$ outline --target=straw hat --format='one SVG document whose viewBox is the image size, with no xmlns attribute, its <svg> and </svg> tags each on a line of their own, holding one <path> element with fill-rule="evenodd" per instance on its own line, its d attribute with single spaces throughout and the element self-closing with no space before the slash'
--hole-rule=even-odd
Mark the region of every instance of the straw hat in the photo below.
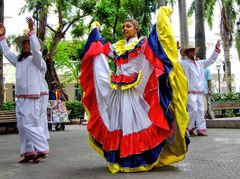
<svg viewBox="0 0 240 179">
<path fill-rule="evenodd" d="M 14 41 L 19 49 L 23 49 L 23 43 L 22 45 L 23 42 L 28 40 L 29 42 L 30 38 L 29 40 L 29 36 L 25 35 L 21 35 L 23 36 L 18 36 L 17 39 L 16 37 Z M 38 39 L 39 41 L 39 45 L 40 43 L 41 49 L 39 50 L 43 51 L 44 49 L 44 45 L 42 41 L 43 40 Z"/>
<path fill-rule="evenodd" d="M 199 51 L 199 47 L 195 47 L 195 45 L 193 44 L 188 44 L 186 47 L 181 49 L 180 52 L 182 56 L 186 56 L 186 52 L 191 49 L 194 49 L 196 53 Z"/>
</svg>

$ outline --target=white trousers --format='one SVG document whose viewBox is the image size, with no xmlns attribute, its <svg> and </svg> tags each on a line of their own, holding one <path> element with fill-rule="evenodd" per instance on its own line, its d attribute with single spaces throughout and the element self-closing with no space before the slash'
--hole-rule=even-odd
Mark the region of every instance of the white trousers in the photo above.
<svg viewBox="0 0 240 179">
<path fill-rule="evenodd" d="M 19 132 L 20 144 L 20 152 L 21 156 L 26 156 L 34 154 L 42 154 L 40 153 L 47 154 L 49 151 L 49 147 L 48 142 L 44 135 L 43 128 L 41 127 L 40 112 L 40 99 L 31 99 L 21 98 L 16 101 L 16 108 L 17 124 Z"/>
<path fill-rule="evenodd" d="M 189 94 L 188 97 L 188 112 L 190 120 L 188 127 L 189 130 L 191 130 L 195 128 L 196 126 L 197 130 L 206 130 L 206 122 L 204 118 L 204 95 L 202 94 Z"/>
<path fill-rule="evenodd" d="M 43 129 L 45 138 L 48 139 L 50 138 L 48 127 L 47 114 L 48 98 L 49 98 L 48 95 L 42 95 L 40 98 L 40 115 L 41 125 Z"/>
</svg>

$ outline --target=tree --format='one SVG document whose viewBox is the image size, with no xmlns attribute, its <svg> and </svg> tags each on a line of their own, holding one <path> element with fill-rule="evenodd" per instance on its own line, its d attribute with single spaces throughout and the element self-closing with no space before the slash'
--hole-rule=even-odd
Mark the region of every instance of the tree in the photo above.
<svg viewBox="0 0 240 179">
<path fill-rule="evenodd" d="M 162 6 L 164 6 L 171 5 L 173 7 L 175 3 L 175 0 L 158 0 L 158 8 Z"/>
<path fill-rule="evenodd" d="M 222 0 L 218 1 L 216 0 L 212 0 L 210 1 L 204 1 L 204 16 L 210 28 L 212 28 L 213 24 L 214 11 L 217 5 L 218 4 L 221 11 L 220 24 L 221 40 L 222 38 L 223 43 L 223 47 L 225 62 L 225 77 L 227 85 L 228 92 L 232 92 L 232 88 L 231 83 L 232 85 L 231 71 L 230 50 L 230 47 L 231 49 L 233 43 L 234 27 L 236 23 L 237 17 L 239 13 L 240 0 Z M 194 6 L 194 2 L 193 2 L 190 9 L 189 10 L 188 14 L 190 15 L 194 12 L 195 8 Z"/>
<path fill-rule="evenodd" d="M 178 0 L 179 15 L 180 29 L 180 43 L 182 48 L 183 48 L 189 43 L 188 26 L 187 20 L 186 5 L 186 0 Z"/>
<path fill-rule="evenodd" d="M 238 54 L 239 61 L 240 59 L 240 31 L 238 31 L 235 35 L 235 46 L 237 50 Z"/>
<path fill-rule="evenodd" d="M 195 46 L 200 48 L 200 49 L 197 53 L 197 55 L 201 56 L 204 60 L 206 57 L 206 51 L 205 38 L 205 34 L 204 17 L 204 1 L 202 0 L 195 0 Z"/>
<path fill-rule="evenodd" d="M 3 80 L 4 82 L 3 71 L 3 57 L 1 53 L 0 55 L 0 105 L 2 105 L 4 101 L 4 87 Z M 3 23 L 4 21 L 4 0 L 0 0 L 0 23 Z"/>
<path fill-rule="evenodd" d="M 165 0 L 158 0 L 158 8 L 162 6 L 166 6 L 167 4 Z"/>
<path fill-rule="evenodd" d="M 52 81 L 56 81 L 58 87 L 61 91 L 64 96 L 67 97 L 62 88 L 54 64 L 54 56 L 58 43 L 64 38 L 70 27 L 78 21 L 91 14 L 93 11 L 97 1 L 91 0 L 83 0 L 79 1 L 73 0 L 65 1 L 67 0 L 44 0 L 40 1 L 30 0 L 26 0 L 27 4 L 23 10 L 27 9 L 30 10 L 34 10 L 33 18 L 39 23 L 38 28 L 37 26 L 38 37 L 45 41 L 46 33 L 46 27 L 50 30 L 52 38 L 48 50 L 47 59 L 46 61 L 48 70 L 46 78 L 48 82 L 48 84 Z M 55 11 L 58 17 L 58 23 L 56 28 L 54 28 L 48 24 L 47 19 L 48 14 L 50 6 L 55 6 L 56 10 Z"/>
<path fill-rule="evenodd" d="M 57 47 L 54 55 L 55 65 L 57 69 L 62 71 L 63 73 L 64 71 L 63 77 L 61 81 L 62 84 L 73 82 L 76 84 L 77 90 L 77 99 L 80 100 L 82 90 L 80 86 L 79 79 L 79 70 L 81 63 L 80 58 L 80 54 L 85 43 L 85 41 L 77 41 L 73 40 L 75 41 L 61 41 Z"/>
<path fill-rule="evenodd" d="M 100 0 L 96 7 L 96 11 L 93 15 L 93 20 L 95 20 L 99 21 L 102 25 L 102 35 L 103 33 L 106 40 L 107 41 L 114 42 L 118 40 L 123 38 L 122 35 L 122 31 L 121 27 L 123 20 L 132 18 L 136 19 L 139 23 L 141 27 L 140 31 L 140 35 L 147 36 L 150 31 L 152 26 L 151 21 L 151 13 L 153 13 L 156 9 L 156 2 L 152 0 Z"/>
</svg>

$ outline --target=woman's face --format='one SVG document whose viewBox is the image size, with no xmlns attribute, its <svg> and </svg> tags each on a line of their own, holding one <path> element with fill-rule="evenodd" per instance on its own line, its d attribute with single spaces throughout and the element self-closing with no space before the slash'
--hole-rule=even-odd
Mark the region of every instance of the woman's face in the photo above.
<svg viewBox="0 0 240 179">
<path fill-rule="evenodd" d="M 122 26 L 122 32 L 124 36 L 127 40 L 133 37 L 136 37 L 137 35 L 137 31 L 134 25 L 129 21 L 125 21 Z"/>
<path fill-rule="evenodd" d="M 25 40 L 25 42 L 24 40 L 22 44 L 23 50 L 22 48 L 23 52 L 28 53 L 29 53 L 31 48 L 30 45 L 30 41 L 29 40 Z"/>
</svg>

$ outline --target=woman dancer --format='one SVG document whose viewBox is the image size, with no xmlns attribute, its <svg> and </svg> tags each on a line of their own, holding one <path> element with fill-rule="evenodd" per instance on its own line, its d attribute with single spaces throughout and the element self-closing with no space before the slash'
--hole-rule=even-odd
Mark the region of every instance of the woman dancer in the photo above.
<svg viewBox="0 0 240 179">
<path fill-rule="evenodd" d="M 137 21 L 131 19 L 123 21 L 122 31 L 125 38 L 112 45 L 110 43 L 104 44 L 103 40 L 98 31 L 99 24 L 95 22 L 95 27 L 90 34 L 87 42 L 83 50 L 84 56 L 81 67 L 81 72 L 80 81 L 85 94 L 82 101 L 88 114 L 88 130 L 90 134 L 90 142 L 93 148 L 97 150 L 107 161 L 109 169 L 112 173 L 121 172 L 132 172 L 147 171 L 153 168 L 171 164 L 180 161 L 184 158 L 187 149 L 185 138 L 185 134 L 188 122 L 188 115 L 186 110 L 187 94 L 187 83 L 186 78 L 177 58 L 177 49 L 169 19 L 172 10 L 163 6 L 159 11 L 157 22 L 154 26 L 148 38 L 138 38 L 139 27 Z M 107 60 L 108 56 L 112 56 L 117 67 L 117 72 L 112 75 Z"/>
</svg>

